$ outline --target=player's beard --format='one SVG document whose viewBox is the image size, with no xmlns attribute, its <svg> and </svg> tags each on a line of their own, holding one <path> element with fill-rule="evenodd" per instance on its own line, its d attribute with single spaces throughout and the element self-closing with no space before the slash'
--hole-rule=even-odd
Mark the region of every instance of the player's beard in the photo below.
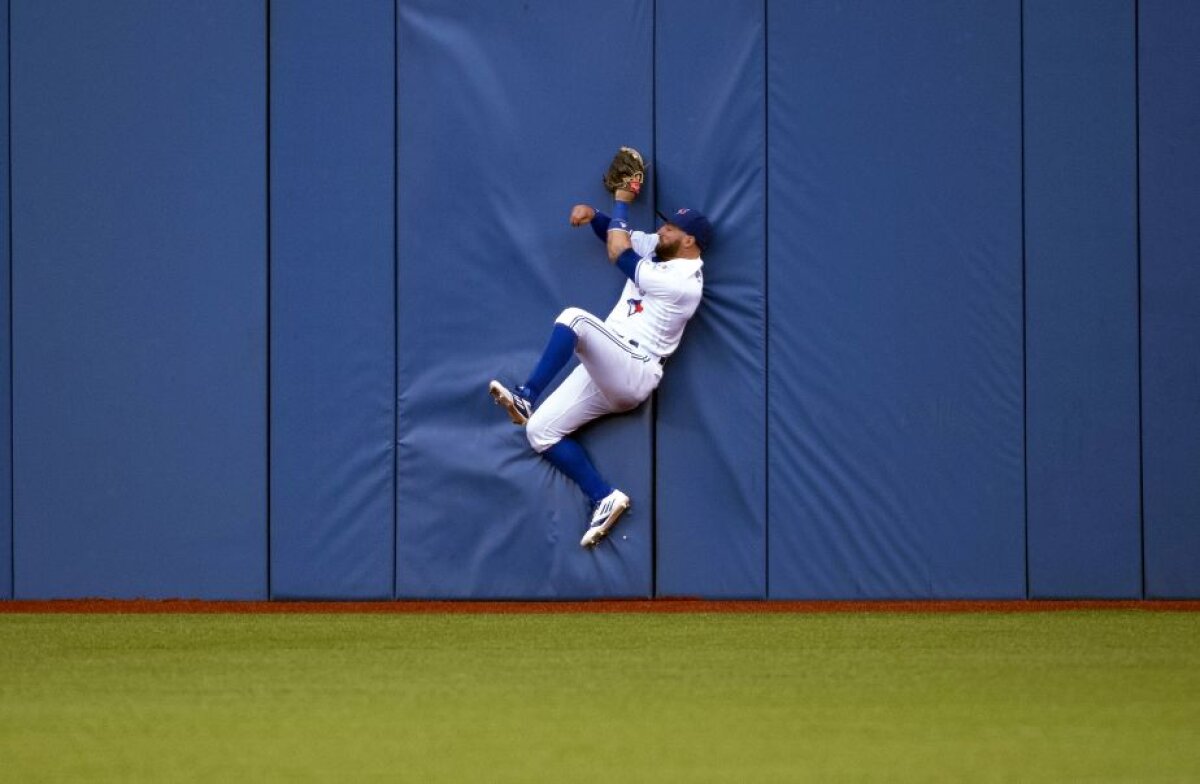
<svg viewBox="0 0 1200 784">
<path fill-rule="evenodd" d="M 666 243 L 660 240 L 655 249 L 655 253 L 660 260 L 666 261 L 677 258 L 682 239 L 678 239 L 671 243 Z"/>
</svg>

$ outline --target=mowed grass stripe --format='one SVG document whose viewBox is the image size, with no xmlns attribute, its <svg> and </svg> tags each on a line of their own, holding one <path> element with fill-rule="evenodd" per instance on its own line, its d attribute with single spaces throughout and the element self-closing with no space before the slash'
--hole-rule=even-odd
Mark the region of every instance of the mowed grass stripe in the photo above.
<svg viewBox="0 0 1200 784">
<path fill-rule="evenodd" d="M 926 781 L 1200 781 L 1200 613 L 1082 612 L 1045 614 L 869 614 L 835 615 L 703 614 L 519 615 L 0 615 L 0 777 L 7 781 L 92 780 L 281 780 L 544 781 L 728 781 L 831 780 Z"/>
</svg>

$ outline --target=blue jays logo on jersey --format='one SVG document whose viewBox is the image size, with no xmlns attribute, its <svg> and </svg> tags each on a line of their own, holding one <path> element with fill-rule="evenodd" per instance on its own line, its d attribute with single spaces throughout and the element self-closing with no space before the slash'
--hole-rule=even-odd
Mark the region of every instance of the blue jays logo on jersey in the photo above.
<svg viewBox="0 0 1200 784">
<path fill-rule="evenodd" d="M 626 301 L 629 306 L 628 316 L 630 316 L 643 312 L 642 300 L 630 298 Z"/>
</svg>

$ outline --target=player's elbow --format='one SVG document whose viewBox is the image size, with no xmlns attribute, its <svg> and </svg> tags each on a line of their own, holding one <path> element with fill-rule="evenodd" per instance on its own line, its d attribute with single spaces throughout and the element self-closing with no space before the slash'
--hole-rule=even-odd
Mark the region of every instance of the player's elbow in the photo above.
<svg viewBox="0 0 1200 784">
<path fill-rule="evenodd" d="M 619 237 L 621 238 L 612 237 L 609 242 L 607 248 L 608 259 L 610 263 L 616 263 L 623 253 L 630 249 L 631 245 L 627 237 Z"/>
<path fill-rule="evenodd" d="M 628 233 L 619 231 L 610 231 L 608 236 L 607 245 L 608 260 L 612 263 L 615 263 L 622 253 L 631 248 L 632 244 Z"/>
</svg>

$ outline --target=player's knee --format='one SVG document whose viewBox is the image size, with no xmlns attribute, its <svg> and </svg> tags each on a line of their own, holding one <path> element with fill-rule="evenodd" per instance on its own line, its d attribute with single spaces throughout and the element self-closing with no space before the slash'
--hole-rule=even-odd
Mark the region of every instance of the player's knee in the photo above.
<svg viewBox="0 0 1200 784">
<path fill-rule="evenodd" d="M 580 308 L 574 307 L 570 307 L 562 311 L 556 320 L 556 323 L 567 327 L 578 333 L 578 326 L 584 318 L 589 316 L 588 312 Z"/>
<path fill-rule="evenodd" d="M 546 421 L 540 417 L 539 418 L 536 411 L 526 424 L 525 435 L 532 449 L 540 454 L 550 448 L 561 439 L 561 435 L 553 432 Z"/>
</svg>

